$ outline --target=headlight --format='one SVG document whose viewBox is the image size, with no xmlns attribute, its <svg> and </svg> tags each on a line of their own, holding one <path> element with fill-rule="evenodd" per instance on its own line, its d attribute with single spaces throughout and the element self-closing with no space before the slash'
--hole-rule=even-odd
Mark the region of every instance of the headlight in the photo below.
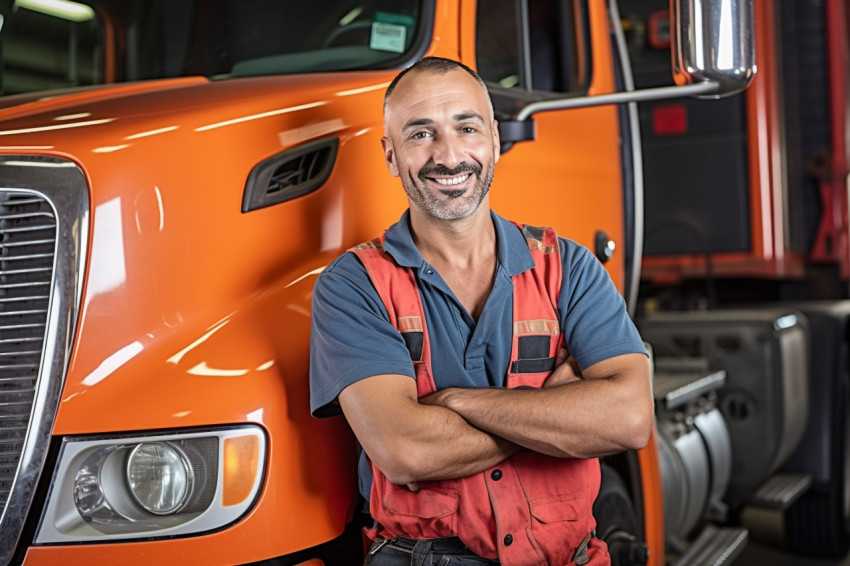
<svg viewBox="0 0 850 566">
<path fill-rule="evenodd" d="M 192 491 L 194 478 L 192 469 L 186 457 L 178 447 L 168 442 L 152 442 L 137 445 L 128 456 L 127 465 L 127 481 L 130 492 L 138 504 L 147 511 L 156 515 L 168 515 L 176 512 L 183 507 Z"/>
<path fill-rule="evenodd" d="M 36 543 L 109 540 L 143 537 L 172 536 L 218 529 L 237 520 L 251 507 L 259 490 L 263 473 L 266 440 L 261 428 L 250 426 L 222 430 L 102 439 L 64 439 L 47 504 L 36 538 Z"/>
</svg>

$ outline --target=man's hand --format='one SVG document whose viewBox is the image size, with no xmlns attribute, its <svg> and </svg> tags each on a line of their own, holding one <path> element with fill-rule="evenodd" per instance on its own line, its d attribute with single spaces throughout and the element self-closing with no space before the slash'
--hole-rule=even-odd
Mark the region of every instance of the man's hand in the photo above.
<svg viewBox="0 0 850 566">
<path fill-rule="evenodd" d="M 582 375 L 575 359 L 571 356 L 566 348 L 561 348 L 558 353 L 555 364 L 556 367 L 541 387 L 545 388 L 556 387 L 568 383 L 578 381 L 582 379 Z"/>
<path fill-rule="evenodd" d="M 422 397 L 418 400 L 420 404 L 424 405 L 437 406 L 446 408 L 450 408 L 448 403 L 451 396 L 455 390 L 454 388 L 446 388 Z"/>
</svg>

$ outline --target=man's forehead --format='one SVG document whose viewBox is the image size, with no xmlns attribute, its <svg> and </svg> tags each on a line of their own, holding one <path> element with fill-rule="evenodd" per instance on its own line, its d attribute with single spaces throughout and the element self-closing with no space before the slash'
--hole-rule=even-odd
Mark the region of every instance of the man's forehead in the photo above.
<svg viewBox="0 0 850 566">
<path fill-rule="evenodd" d="M 412 112 L 443 109 L 447 105 L 458 106 L 451 111 L 452 115 L 469 114 L 477 113 L 483 115 L 488 114 L 488 100 L 483 87 L 470 75 L 462 69 L 454 69 L 443 73 L 426 70 L 410 72 L 401 79 L 389 99 L 387 105 L 387 113 L 395 116 L 406 115 Z"/>
</svg>

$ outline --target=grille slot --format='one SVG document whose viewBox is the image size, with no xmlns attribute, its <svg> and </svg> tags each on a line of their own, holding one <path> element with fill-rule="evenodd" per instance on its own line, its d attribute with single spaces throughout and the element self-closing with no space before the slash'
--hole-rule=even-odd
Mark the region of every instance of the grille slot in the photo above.
<svg viewBox="0 0 850 566">
<path fill-rule="evenodd" d="M 0 192 L 0 510 L 6 505 L 20 459 L 34 401 L 46 329 L 56 242 L 56 218 L 51 205 L 45 199 L 24 193 Z"/>
<path fill-rule="evenodd" d="M 249 175 L 243 196 L 242 213 L 280 203 L 313 192 L 322 186 L 328 178 L 333 168 L 338 147 L 338 138 L 327 138 L 299 146 L 269 158 L 256 165 Z"/>
</svg>

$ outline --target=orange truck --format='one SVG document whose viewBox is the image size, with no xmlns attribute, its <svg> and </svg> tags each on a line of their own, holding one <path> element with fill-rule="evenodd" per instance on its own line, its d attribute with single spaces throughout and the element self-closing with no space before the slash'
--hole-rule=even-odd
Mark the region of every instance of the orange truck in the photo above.
<svg viewBox="0 0 850 566">
<path fill-rule="evenodd" d="M 518 220 L 549 226 L 593 249 L 638 315 L 644 198 L 638 103 L 687 95 L 733 96 L 753 78 L 752 30 L 767 21 L 751 1 L 675 2 L 651 12 L 652 39 L 672 65 L 677 85 L 634 89 L 631 63 L 638 21 L 604 0 L 315 0 L 311 2 L 119 0 L 6 0 L 0 3 L 2 61 L 0 119 L 0 565 L 183 564 L 356 564 L 363 558 L 359 527 L 366 521 L 356 487 L 356 446 L 344 420 L 311 418 L 307 375 L 311 290 L 317 274 L 347 247 L 371 238 L 398 218 L 406 204 L 404 193 L 385 169 L 380 149 L 382 92 L 399 69 L 426 54 L 456 58 L 477 69 L 490 86 L 504 146 L 491 198 L 495 210 Z M 732 472 L 744 456 L 730 440 L 735 405 L 721 402 L 735 371 L 696 351 L 691 357 L 659 357 L 657 429 L 645 450 L 605 458 L 603 486 L 594 511 L 616 564 L 720 564 L 732 562 L 748 538 Z M 781 420 L 759 420 L 741 435 L 787 434 L 746 481 L 758 486 L 776 476 L 800 438 Z M 804 314 L 795 310 L 782 319 L 805 357 Z M 803 396 L 808 390 L 804 372 L 784 377 Z M 803 469 L 797 491 L 802 494 L 816 481 Z"/>
</svg>

